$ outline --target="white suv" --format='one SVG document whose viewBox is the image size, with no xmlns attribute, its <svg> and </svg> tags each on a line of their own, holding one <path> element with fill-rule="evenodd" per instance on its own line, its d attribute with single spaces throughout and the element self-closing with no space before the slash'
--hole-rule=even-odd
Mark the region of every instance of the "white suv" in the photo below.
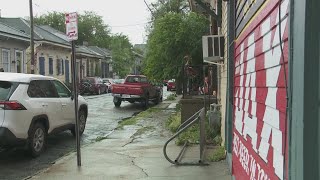
<svg viewBox="0 0 320 180">
<path fill-rule="evenodd" d="M 0 146 L 7 146 L 26 145 L 32 156 L 36 157 L 41 154 L 45 147 L 48 134 L 52 134 L 66 130 L 71 130 L 72 134 L 75 135 L 75 117 L 73 96 L 70 91 L 65 85 L 55 78 L 39 75 L 15 73 L 0 73 Z M 88 106 L 85 100 L 82 96 L 79 96 L 79 114 L 80 136 L 84 132 L 88 111 Z"/>
</svg>

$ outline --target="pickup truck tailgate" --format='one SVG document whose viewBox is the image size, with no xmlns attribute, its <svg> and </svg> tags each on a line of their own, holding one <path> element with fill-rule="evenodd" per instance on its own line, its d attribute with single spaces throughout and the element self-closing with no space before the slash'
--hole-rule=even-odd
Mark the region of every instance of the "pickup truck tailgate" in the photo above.
<svg viewBox="0 0 320 180">
<path fill-rule="evenodd" d="M 120 94 L 137 95 L 141 95 L 143 92 L 142 87 L 141 85 L 125 84 L 114 84 L 112 88 L 112 93 L 115 94 Z"/>
</svg>

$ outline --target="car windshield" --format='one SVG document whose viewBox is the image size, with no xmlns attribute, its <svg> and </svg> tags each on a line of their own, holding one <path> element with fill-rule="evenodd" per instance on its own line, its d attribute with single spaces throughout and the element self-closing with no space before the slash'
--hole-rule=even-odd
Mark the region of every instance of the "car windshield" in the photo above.
<svg viewBox="0 0 320 180">
<path fill-rule="evenodd" d="M 116 79 L 112 81 L 116 84 L 120 84 L 124 82 L 124 79 Z"/>
<path fill-rule="evenodd" d="M 12 83 L 5 81 L 0 81 L 0 101 L 8 100 L 7 99 L 12 86 Z"/>
</svg>

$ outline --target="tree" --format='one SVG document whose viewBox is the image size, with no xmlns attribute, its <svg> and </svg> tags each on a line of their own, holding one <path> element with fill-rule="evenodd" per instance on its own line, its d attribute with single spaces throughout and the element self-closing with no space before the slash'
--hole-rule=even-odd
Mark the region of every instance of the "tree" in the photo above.
<svg viewBox="0 0 320 180">
<path fill-rule="evenodd" d="M 96 45 L 102 47 L 109 48 L 110 44 L 111 37 L 110 33 L 110 29 L 104 22 L 101 16 L 98 15 L 94 12 L 88 11 L 86 11 L 82 14 L 78 14 L 78 28 L 79 30 L 78 35 L 78 39 L 76 42 L 77 45 L 81 45 L 83 42 L 87 42 L 91 45 Z M 56 12 L 54 11 L 34 18 L 35 24 L 42 25 L 48 25 L 62 32 L 65 32 L 65 13 L 60 12 Z"/>
<path fill-rule="evenodd" d="M 38 25 L 47 25 L 62 32 L 65 32 L 65 14 L 63 13 L 54 11 L 47 14 L 42 15 L 38 17 L 34 17 L 34 23 Z"/>
<path fill-rule="evenodd" d="M 153 28 L 149 35 L 146 58 L 144 66 L 144 73 L 154 79 L 158 80 L 175 78 L 177 81 L 177 86 L 181 87 L 182 73 L 182 69 L 185 62 L 183 60 L 186 55 L 190 55 L 192 58 L 192 64 L 202 64 L 202 42 L 201 40 L 203 35 L 209 33 L 208 25 L 209 23 L 206 17 L 193 13 L 188 13 L 186 14 L 169 12 L 162 17 L 155 20 Z"/>
<path fill-rule="evenodd" d="M 131 69 L 132 68 L 134 63 L 134 59 L 132 51 L 132 47 L 133 48 L 127 36 L 121 34 L 117 34 L 113 36 L 111 42 L 111 48 L 112 52 L 113 64 L 114 72 L 115 72 L 121 77 L 123 77 L 130 73 Z"/>
<path fill-rule="evenodd" d="M 164 0 L 158 0 L 157 2 L 153 3 L 151 3 L 151 7 L 153 8 L 149 9 L 152 11 L 152 19 L 155 20 L 160 18 L 164 16 L 168 13 L 170 12 L 172 13 L 185 14 L 189 12 L 190 12 L 190 10 L 189 5 L 187 0 L 168 0 L 170 1 Z"/>
</svg>

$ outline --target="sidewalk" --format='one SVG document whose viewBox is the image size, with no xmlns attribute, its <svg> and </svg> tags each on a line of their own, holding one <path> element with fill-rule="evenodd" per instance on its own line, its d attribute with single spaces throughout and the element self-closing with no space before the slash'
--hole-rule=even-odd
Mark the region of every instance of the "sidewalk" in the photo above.
<svg viewBox="0 0 320 180">
<path fill-rule="evenodd" d="M 170 109 L 175 103 L 166 101 L 156 107 L 161 109 L 153 114 L 153 117 L 147 117 L 140 119 L 136 125 L 125 126 L 123 130 L 116 130 L 106 139 L 81 149 L 82 163 L 81 167 L 77 168 L 77 158 L 76 153 L 72 153 L 58 161 L 49 168 L 31 178 L 32 179 L 101 179 L 116 180 L 120 179 L 127 180 L 176 180 L 180 179 L 187 180 L 214 180 L 228 180 L 232 179 L 225 161 L 212 163 L 208 166 L 176 166 L 171 164 L 164 158 L 163 151 L 163 145 L 170 138 L 170 133 L 164 129 L 165 119 L 169 117 L 172 112 Z M 182 161 L 195 162 L 199 161 L 199 146 L 189 147 Z M 168 146 L 168 154 L 172 159 L 176 158 L 181 148 L 173 143 Z"/>
</svg>

